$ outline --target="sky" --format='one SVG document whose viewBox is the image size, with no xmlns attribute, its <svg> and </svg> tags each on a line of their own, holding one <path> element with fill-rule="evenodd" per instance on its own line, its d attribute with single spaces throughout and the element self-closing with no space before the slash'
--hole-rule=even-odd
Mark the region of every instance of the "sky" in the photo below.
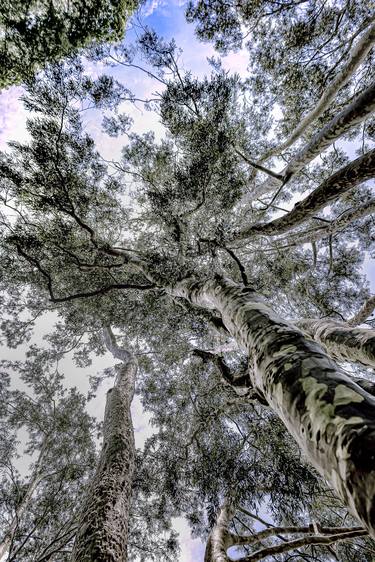
<svg viewBox="0 0 375 562">
<path fill-rule="evenodd" d="M 186 3 L 182 0 L 148 0 L 142 10 L 141 17 L 142 22 L 153 28 L 167 39 L 175 38 L 177 44 L 183 51 L 180 62 L 183 68 L 190 69 L 199 77 L 210 71 L 207 58 L 216 54 L 211 45 L 198 42 L 194 35 L 194 27 L 186 23 L 184 16 L 184 7 Z M 18 97 L 22 94 L 22 87 L 12 87 L 0 93 L 0 149 L 5 149 L 8 140 L 24 141 L 27 135 L 25 125 L 26 113 Z M 88 375 L 96 374 L 116 362 L 109 353 L 101 357 L 95 358 L 92 367 L 85 369 L 78 369 L 73 363 L 71 357 L 67 356 L 62 363 L 61 368 L 66 375 L 67 385 L 77 385 L 82 392 L 88 391 Z M 110 138 L 102 133 L 101 124 L 97 118 L 97 114 L 94 110 L 85 116 L 85 126 L 94 138 L 102 155 L 109 160 L 120 154 L 123 138 Z M 116 78 L 123 81 L 138 97 L 147 97 L 163 86 L 136 71 L 123 69 L 114 71 L 106 68 L 105 72 L 112 72 Z M 191 562 L 203 560 L 204 546 L 198 539 L 191 539 L 188 524 L 180 518 L 175 520 L 174 526 L 180 533 L 181 555 L 178 562 Z M 130 104 L 124 104 L 120 111 L 126 111 L 134 120 L 134 131 L 140 133 L 153 130 L 159 138 L 163 135 L 163 129 L 155 113 L 145 111 L 139 104 L 136 108 Z M 136 396 L 132 408 L 135 428 L 136 446 L 142 447 L 145 440 L 153 430 L 150 426 L 149 417 L 142 409 L 139 398 Z M 245 77 L 248 60 L 247 51 L 239 51 L 222 58 L 224 68 Z M 106 392 L 112 384 L 107 378 L 102 384 L 98 392 L 98 397 L 89 403 L 89 412 L 99 419 L 103 419 Z M 41 342 L 44 334 L 48 332 L 56 319 L 51 315 L 37 324 L 35 341 Z M 10 350 L 3 348 L 2 358 L 22 358 L 24 349 Z M 365 268 L 370 275 L 375 291 L 375 267 L 373 261 L 367 260 Z M 90 63 L 86 68 L 94 75 L 99 74 L 104 68 Z M 127 41 L 131 41 L 136 33 L 136 27 L 130 26 L 127 36 Z"/>
</svg>

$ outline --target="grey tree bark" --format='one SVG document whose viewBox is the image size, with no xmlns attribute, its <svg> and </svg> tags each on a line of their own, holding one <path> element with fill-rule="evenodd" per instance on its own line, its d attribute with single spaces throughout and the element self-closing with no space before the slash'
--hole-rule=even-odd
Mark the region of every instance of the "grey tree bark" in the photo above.
<svg viewBox="0 0 375 562">
<path fill-rule="evenodd" d="M 108 391 L 104 418 L 102 451 L 96 471 L 84 501 L 72 557 L 73 562 L 127 562 L 128 525 L 135 457 L 134 433 L 130 408 L 134 393 L 137 364 L 136 358 L 128 350 L 119 348 L 110 327 L 104 329 L 104 337 L 107 349 L 123 363 L 116 366 L 117 376 L 114 387 Z"/>
<path fill-rule="evenodd" d="M 326 349 L 330 356 L 339 361 L 357 362 L 367 367 L 375 367 L 375 330 L 360 328 L 355 328 L 331 319 L 304 319 L 295 324 Z"/>
<path fill-rule="evenodd" d="M 287 181 L 327 148 L 336 140 L 352 128 L 365 120 L 375 110 L 375 83 L 372 83 L 366 90 L 340 112 L 319 131 L 311 139 L 291 160 L 288 164 L 279 174 L 279 178 L 275 177 L 269 178 L 253 189 L 251 195 L 253 199 L 257 198 L 264 194 L 271 192 L 283 183 Z"/>
<path fill-rule="evenodd" d="M 182 297 L 199 306 L 220 311 L 226 327 L 249 356 L 250 366 L 249 375 L 252 386 L 261 392 L 273 410 L 284 423 L 310 461 L 328 481 L 345 504 L 371 534 L 375 537 L 375 399 L 342 371 L 317 343 L 306 338 L 300 330 L 282 319 L 269 308 L 261 297 L 250 289 L 221 278 L 216 278 L 203 282 L 196 282 L 186 279 L 169 288 L 171 294 Z"/>
<path fill-rule="evenodd" d="M 245 239 L 253 235 L 260 234 L 270 236 L 281 234 L 302 223 L 309 218 L 332 202 L 338 199 L 339 196 L 375 176 L 375 149 L 374 149 L 361 156 L 339 170 L 323 182 L 303 200 L 295 204 L 292 210 L 283 216 L 267 223 L 257 223 L 249 226 L 238 233 L 233 237 L 237 240 Z"/>
<path fill-rule="evenodd" d="M 375 41 L 375 24 L 372 20 L 371 24 L 360 38 L 350 54 L 348 59 L 345 65 L 328 86 L 322 95 L 316 106 L 303 118 L 299 124 L 286 140 L 275 148 L 266 153 L 260 161 L 263 161 L 274 155 L 278 154 L 288 148 L 306 131 L 307 127 L 323 113 L 337 94 L 344 86 L 362 63 L 370 51 Z"/>
</svg>

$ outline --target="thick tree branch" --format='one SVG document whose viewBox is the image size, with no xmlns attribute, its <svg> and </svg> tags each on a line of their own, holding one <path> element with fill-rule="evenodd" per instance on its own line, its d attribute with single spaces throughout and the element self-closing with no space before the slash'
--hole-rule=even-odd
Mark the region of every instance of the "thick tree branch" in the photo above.
<svg viewBox="0 0 375 562">
<path fill-rule="evenodd" d="M 245 239 L 253 235 L 258 234 L 270 236 L 281 234 L 311 218 L 311 216 L 339 198 L 339 196 L 360 184 L 374 177 L 375 177 L 375 148 L 350 163 L 338 171 L 327 179 L 303 200 L 297 203 L 289 213 L 268 223 L 262 223 L 254 224 L 238 233 L 235 237 L 236 240 Z"/>
<path fill-rule="evenodd" d="M 333 358 L 340 361 L 358 362 L 367 367 L 375 367 L 375 330 L 370 329 L 350 327 L 346 324 L 329 319 L 306 319 L 298 321 L 296 325 L 308 335 L 324 347 Z"/>
<path fill-rule="evenodd" d="M 316 106 L 301 120 L 299 124 L 284 142 L 267 152 L 260 160 L 262 162 L 270 157 L 283 151 L 289 147 L 306 131 L 307 127 L 321 115 L 326 110 L 337 94 L 351 78 L 354 73 L 362 63 L 371 49 L 375 41 L 375 24 L 373 21 L 368 28 L 360 38 L 350 54 L 348 59 L 345 65 L 328 86 L 323 93 Z"/>
<path fill-rule="evenodd" d="M 317 532 L 324 535 L 328 535 L 345 534 L 354 531 L 363 531 L 367 534 L 363 527 L 355 527 L 351 528 L 345 527 L 322 527 L 318 525 L 316 530 L 312 524 L 305 526 L 293 526 L 287 527 L 277 526 L 268 528 L 248 536 L 241 536 L 230 533 L 230 540 L 233 545 L 246 545 L 253 544 L 267 538 L 283 534 L 304 534 L 315 533 Z"/>
<path fill-rule="evenodd" d="M 292 247 L 307 243 L 313 243 L 336 233 L 350 226 L 351 223 L 359 219 L 375 213 L 375 199 L 373 199 L 356 208 L 348 211 L 347 211 L 326 225 L 319 228 L 312 228 L 309 230 L 298 232 L 293 232 L 286 238 L 281 238 L 280 243 L 286 242 L 287 246 L 281 246 L 281 248 L 286 247 Z M 371 310 L 367 317 L 371 314 Z"/>
<path fill-rule="evenodd" d="M 327 536 L 311 535 L 280 544 L 260 549 L 247 557 L 241 558 L 239 562 L 256 562 L 270 556 L 272 556 L 293 550 L 304 546 L 315 545 L 329 545 L 339 541 L 346 540 L 368 535 L 367 531 L 362 529 L 360 530 L 351 530 L 346 532 Z"/>
<path fill-rule="evenodd" d="M 347 321 L 348 325 L 354 327 L 361 324 L 366 322 L 366 321 L 370 316 L 373 312 L 375 308 L 375 295 L 372 295 L 364 304 L 360 310 L 351 318 Z M 375 208 L 375 203 L 374 206 Z"/>
<path fill-rule="evenodd" d="M 272 192 L 279 186 L 281 181 L 284 185 L 293 176 L 302 169 L 337 139 L 367 118 L 375 110 L 375 83 L 372 83 L 366 90 L 340 112 L 318 132 L 311 139 L 292 159 L 280 174 L 282 176 L 281 180 L 275 178 L 271 178 L 263 182 L 252 190 L 251 197 L 255 199 L 266 193 Z"/>
</svg>

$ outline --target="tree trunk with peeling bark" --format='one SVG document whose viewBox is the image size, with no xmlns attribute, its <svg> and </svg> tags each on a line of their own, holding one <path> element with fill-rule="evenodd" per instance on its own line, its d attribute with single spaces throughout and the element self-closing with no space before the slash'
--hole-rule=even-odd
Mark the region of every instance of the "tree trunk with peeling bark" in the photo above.
<svg viewBox="0 0 375 562">
<path fill-rule="evenodd" d="M 253 387 L 262 393 L 272 409 L 278 415 L 310 461 L 328 481 L 348 508 L 375 537 L 375 399 L 342 371 L 317 343 L 306 338 L 300 330 L 282 319 L 267 306 L 263 299 L 252 290 L 221 278 L 217 278 L 204 282 L 182 281 L 169 288 L 169 292 L 173 295 L 185 298 L 196 305 L 219 311 L 226 327 L 242 348 L 248 352 L 250 363 L 249 376 Z"/>
<path fill-rule="evenodd" d="M 330 356 L 339 361 L 357 362 L 367 367 L 375 367 L 375 331 L 370 329 L 356 328 L 351 327 L 341 322 L 335 321 L 331 319 L 306 319 L 298 321 L 296 325 L 326 349 Z"/>
<path fill-rule="evenodd" d="M 104 418 L 102 450 L 97 468 L 84 502 L 73 552 L 72 562 L 127 562 L 128 525 L 135 457 L 134 433 L 130 408 L 134 393 L 137 364 L 135 357 L 128 351 L 118 347 L 110 328 L 105 328 L 104 337 L 107 347 L 116 358 L 123 362 L 116 366 L 117 376 L 114 387 L 108 391 Z"/>
</svg>

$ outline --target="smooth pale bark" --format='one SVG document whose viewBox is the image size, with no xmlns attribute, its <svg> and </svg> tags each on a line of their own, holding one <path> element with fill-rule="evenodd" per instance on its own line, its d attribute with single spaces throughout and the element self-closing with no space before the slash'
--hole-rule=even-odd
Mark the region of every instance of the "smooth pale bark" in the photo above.
<svg viewBox="0 0 375 562">
<path fill-rule="evenodd" d="M 229 526 L 235 512 L 229 501 L 226 501 L 219 511 L 217 517 L 216 522 L 208 538 L 205 551 L 204 562 L 230 562 L 227 553 L 228 548 L 234 544 L 232 541 L 229 531 Z"/>
<path fill-rule="evenodd" d="M 366 181 L 375 177 L 375 148 L 362 156 L 349 163 L 327 179 L 317 188 L 301 201 L 295 204 L 292 210 L 283 216 L 267 223 L 257 223 L 252 225 L 236 234 L 234 238 L 237 240 L 245 239 L 253 235 L 260 234 L 270 236 L 281 234 L 311 218 L 316 213 L 339 198 L 339 196 Z"/>
<path fill-rule="evenodd" d="M 268 307 L 262 298 L 250 289 L 221 278 L 216 278 L 203 282 L 196 282 L 186 279 L 168 289 L 171 294 L 185 298 L 194 304 L 219 311 L 226 327 L 249 356 L 250 364 L 249 374 L 252 386 L 259 390 L 296 440 L 310 461 L 330 483 L 344 503 L 369 531 L 375 537 L 375 399 L 348 377 L 325 352 L 319 344 L 305 337 L 302 331 L 282 319 Z"/>
<path fill-rule="evenodd" d="M 355 126 L 359 124 L 372 114 L 375 109 L 375 83 L 373 83 L 351 103 L 340 112 L 319 131 L 311 139 L 292 159 L 284 169 L 279 174 L 281 178 L 269 178 L 254 188 L 251 193 L 252 199 L 258 198 L 262 195 L 273 191 L 302 169 L 327 148 L 336 140 Z"/>
<path fill-rule="evenodd" d="M 306 130 L 308 126 L 320 116 L 327 109 L 338 93 L 348 82 L 354 73 L 359 67 L 366 57 L 371 49 L 375 41 L 375 24 L 373 21 L 360 38 L 349 55 L 347 62 L 341 70 L 328 85 L 315 107 L 301 120 L 299 124 L 284 142 L 267 152 L 261 159 L 262 162 L 274 155 L 278 154 L 291 146 Z"/>
<path fill-rule="evenodd" d="M 128 524 L 135 457 L 134 433 L 130 408 L 134 393 L 137 364 L 135 357 L 126 350 L 117 346 L 111 331 L 108 327 L 105 331 L 105 343 L 114 356 L 123 362 L 117 366 L 117 377 L 114 387 L 108 391 L 105 411 L 103 431 L 103 445 L 98 465 L 84 502 L 72 558 L 73 562 L 127 562 Z"/>
<path fill-rule="evenodd" d="M 352 326 L 356 326 L 360 324 L 365 323 L 375 309 L 375 295 L 372 295 L 364 304 L 357 314 L 347 321 L 348 325 Z"/>
<path fill-rule="evenodd" d="M 375 367 L 375 330 L 351 327 L 341 322 L 330 319 L 304 319 L 295 324 L 326 349 L 330 356 L 339 361 L 357 362 L 367 367 Z"/>
<path fill-rule="evenodd" d="M 15 514 L 8 528 L 5 533 L 2 541 L 0 544 L 0 560 L 2 559 L 11 547 L 20 521 L 27 510 L 33 495 L 38 485 L 43 478 L 42 474 L 43 462 L 46 452 L 48 444 L 48 438 L 46 437 L 43 442 L 26 490 L 25 494 L 16 509 Z"/>
<path fill-rule="evenodd" d="M 353 222 L 361 218 L 371 215 L 375 212 L 375 200 L 371 200 L 352 210 L 346 212 L 321 228 L 313 228 L 310 230 L 292 233 L 286 238 L 281 239 L 280 242 L 288 244 L 286 247 L 292 247 L 307 243 L 312 243 L 337 233 L 345 229 Z M 375 307 L 375 298 L 372 306 L 368 313 L 364 310 L 365 318 L 362 314 L 358 317 L 360 321 L 358 323 L 356 317 L 355 317 L 347 323 L 351 325 L 356 325 L 365 321 Z M 356 323 L 352 324 L 352 320 Z"/>
</svg>

